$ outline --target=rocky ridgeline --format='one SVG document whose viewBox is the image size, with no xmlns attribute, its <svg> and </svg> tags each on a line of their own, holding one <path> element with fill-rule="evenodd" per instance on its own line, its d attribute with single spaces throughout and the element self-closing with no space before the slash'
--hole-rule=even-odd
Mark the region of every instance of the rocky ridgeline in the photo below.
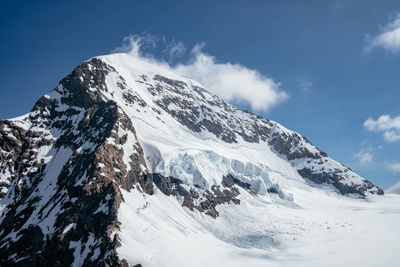
<svg viewBox="0 0 400 267">
<path fill-rule="evenodd" d="M 129 120 L 113 101 L 103 101 L 100 92 L 104 89 L 104 77 L 111 69 L 97 59 L 79 65 L 69 76 L 62 80 L 50 97 L 42 97 L 29 114 L 17 121 L 1 121 L 1 165 L 3 193 L 0 231 L 0 247 L 4 253 L 0 253 L 0 266 L 6 266 L 15 263 L 25 266 L 42 265 L 70 265 L 75 262 L 79 265 L 108 266 L 125 265 L 116 256 L 115 249 L 118 244 L 118 237 L 115 233 L 118 229 L 117 212 L 121 198 L 120 187 L 131 188 L 132 184 L 137 184 L 151 193 L 152 184 L 140 169 L 140 165 L 145 165 L 141 148 L 137 141 L 133 144 L 136 153 L 130 155 L 130 169 L 122 161 L 124 151 L 122 147 L 127 141 L 128 137 L 135 138 L 135 131 Z M 69 156 L 64 161 L 58 162 L 52 161 L 46 162 L 45 150 L 55 158 Z M 82 75 L 90 75 L 93 79 L 80 81 Z M 100 89 L 97 91 L 88 91 L 88 87 Z M 120 130 L 124 131 L 124 135 L 118 136 Z M 5 172 L 13 174 L 5 177 Z M 113 142 L 106 142 L 110 137 Z"/>
</svg>

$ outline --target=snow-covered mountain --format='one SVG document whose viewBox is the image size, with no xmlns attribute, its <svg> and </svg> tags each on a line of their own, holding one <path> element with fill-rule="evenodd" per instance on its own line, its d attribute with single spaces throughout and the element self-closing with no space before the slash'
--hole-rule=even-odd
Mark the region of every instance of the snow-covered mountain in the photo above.
<svg viewBox="0 0 400 267">
<path fill-rule="evenodd" d="M 400 180 L 399 182 L 390 187 L 389 189 L 385 190 L 386 193 L 395 194 L 400 194 Z"/>
<path fill-rule="evenodd" d="M 242 265 L 261 266 L 298 261 L 294 256 L 285 252 L 287 247 L 312 237 L 324 238 L 327 230 L 344 231 L 354 240 L 353 234 L 369 226 L 353 227 L 350 217 L 358 218 L 353 209 L 376 206 L 368 202 L 382 198 L 383 191 L 348 168 L 332 159 L 302 136 L 277 123 L 232 106 L 209 92 L 198 82 L 178 76 L 168 69 L 121 53 L 97 57 L 82 63 L 49 94 L 42 97 L 27 115 L 0 122 L 0 266 L 17 263 L 21 265 L 112 266 L 201 266 Z"/>
</svg>

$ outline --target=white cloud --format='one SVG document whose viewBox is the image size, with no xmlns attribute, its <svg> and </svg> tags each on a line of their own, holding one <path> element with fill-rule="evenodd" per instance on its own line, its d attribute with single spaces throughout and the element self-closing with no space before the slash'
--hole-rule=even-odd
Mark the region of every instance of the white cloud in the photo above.
<svg viewBox="0 0 400 267">
<path fill-rule="evenodd" d="M 400 163 L 390 163 L 389 165 L 389 169 L 395 172 L 400 172 Z"/>
<path fill-rule="evenodd" d="M 372 163 L 373 156 L 370 150 L 371 149 L 361 149 L 358 153 L 353 156 L 357 159 L 358 159 L 359 163 L 364 165 L 370 163 Z"/>
<path fill-rule="evenodd" d="M 380 47 L 392 52 L 400 52 L 400 13 L 397 13 L 393 21 L 382 27 L 381 27 L 381 32 L 377 35 L 372 36 L 367 34 L 367 44 L 364 50 L 367 52 L 376 47 Z"/>
<path fill-rule="evenodd" d="M 381 115 L 377 120 L 371 119 L 373 118 L 368 118 L 364 123 L 364 127 L 369 130 L 372 131 L 383 132 L 384 139 L 389 142 L 392 142 L 400 140 L 400 116 L 399 116 L 392 118 L 388 115 Z"/>
<path fill-rule="evenodd" d="M 189 77 L 202 83 L 210 90 L 224 99 L 228 101 L 236 100 L 248 102 L 254 110 L 267 110 L 287 98 L 287 94 L 279 90 L 279 84 L 272 79 L 264 76 L 256 70 L 250 69 L 239 64 L 223 63 L 218 63 L 214 57 L 201 51 L 202 45 L 196 45 L 192 51 L 192 58 L 189 64 L 180 64 L 176 66 L 176 70 L 181 76 Z"/>
<path fill-rule="evenodd" d="M 393 142 L 399 140 L 400 140 L 400 132 L 390 131 L 386 132 L 384 134 L 385 141 L 386 140 L 389 142 Z"/>
<path fill-rule="evenodd" d="M 218 62 L 215 57 L 202 51 L 204 44 L 198 44 L 192 49 L 188 58 L 172 65 L 170 57 L 178 58 L 183 56 L 186 50 L 185 46 L 180 42 L 167 43 L 163 37 L 162 42 L 164 46 L 164 57 L 156 59 L 152 53 L 146 53 L 146 48 L 153 47 L 159 40 L 155 36 L 146 35 L 132 35 L 125 38 L 122 46 L 113 51 L 129 53 L 132 56 L 142 60 L 150 61 L 154 64 L 162 65 L 181 76 L 189 78 L 197 81 L 204 85 L 208 90 L 227 101 L 235 101 L 248 103 L 253 110 L 263 111 L 267 111 L 288 98 L 288 94 L 280 89 L 280 85 L 271 78 L 265 76 L 256 70 L 248 68 L 237 63 L 222 62 Z"/>
</svg>

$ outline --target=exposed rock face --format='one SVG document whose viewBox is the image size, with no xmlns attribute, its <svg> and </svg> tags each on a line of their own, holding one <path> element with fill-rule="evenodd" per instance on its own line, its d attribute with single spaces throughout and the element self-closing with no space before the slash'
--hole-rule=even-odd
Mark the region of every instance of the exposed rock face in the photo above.
<svg viewBox="0 0 400 267">
<path fill-rule="evenodd" d="M 199 132 L 203 129 L 208 131 L 227 143 L 237 143 L 237 135 L 241 136 L 245 141 L 254 142 L 264 141 L 268 138 L 269 128 L 273 125 L 266 120 L 254 114 L 245 112 L 249 116 L 249 120 L 243 121 L 237 115 L 238 109 L 228 104 L 216 96 L 209 97 L 209 93 L 203 88 L 192 85 L 191 89 L 198 94 L 198 96 L 184 89 L 187 89 L 187 84 L 180 81 L 172 80 L 162 76 L 157 75 L 152 78 L 156 82 L 155 86 L 150 85 L 149 89 L 153 96 L 158 97 L 156 103 L 164 110 L 192 131 Z M 217 108 L 221 112 L 215 112 Z M 173 103 L 173 108 L 170 107 Z"/>
<path fill-rule="evenodd" d="M 171 177 L 165 177 L 159 174 L 153 174 L 153 180 L 155 185 L 165 194 L 169 196 L 172 195 L 178 196 L 178 199 L 183 197 L 182 205 L 192 210 L 195 209 L 201 212 L 203 212 L 215 218 L 217 217 L 219 213 L 216 209 L 217 205 L 231 202 L 235 204 L 240 204 L 240 200 L 236 198 L 240 193 L 238 187 L 238 186 L 250 192 L 254 193 L 250 188 L 250 184 L 244 183 L 230 175 L 224 176 L 223 179 L 222 186 L 212 186 L 210 190 L 197 187 L 191 187 L 185 186 L 181 180 Z"/>
<path fill-rule="evenodd" d="M 312 169 L 305 168 L 298 170 L 299 174 L 308 179 L 318 184 L 326 183 L 331 184 L 338 189 L 341 194 L 357 194 L 361 195 L 365 197 L 365 192 L 367 192 L 375 187 L 372 183 L 366 180 L 364 184 L 360 185 L 348 185 L 340 182 L 344 179 L 343 176 L 345 173 L 351 171 L 345 169 L 344 171 L 336 169 L 334 172 L 315 172 L 314 173 Z M 377 194 L 381 195 L 384 193 L 382 189 L 378 188 Z"/>
<path fill-rule="evenodd" d="M 328 158 L 327 154 L 315 147 L 305 138 L 257 115 L 237 109 L 208 92 L 200 86 L 158 75 L 151 77 L 143 75 L 135 82 L 144 85 L 156 105 L 151 107 L 145 97 L 137 93 L 115 68 L 97 57 L 81 64 L 69 75 L 61 81 L 59 85 L 50 95 L 41 97 L 28 115 L 10 120 L 0 121 L 0 249 L 0 265 L 42 266 L 127 266 L 126 262 L 115 253 L 119 243 L 118 207 L 123 200 L 121 190 L 138 190 L 151 196 L 157 189 L 169 196 L 175 196 L 183 206 L 195 212 L 203 212 L 215 218 L 219 215 L 216 206 L 227 203 L 240 204 L 239 195 L 242 189 L 256 195 L 251 185 L 229 174 L 223 176 L 220 184 L 213 184 L 209 186 L 189 185 L 178 177 L 167 177 L 149 170 L 142 147 L 131 119 L 132 114 L 127 113 L 116 100 L 115 91 L 110 90 L 107 83 L 112 82 L 120 89 L 121 98 L 126 106 L 139 113 L 154 114 L 163 124 L 166 114 L 194 133 L 208 132 L 226 144 L 235 144 L 241 142 L 266 144 L 281 157 L 285 157 L 302 176 L 316 183 L 330 183 L 342 194 L 355 193 L 364 196 L 368 193 L 383 194 L 382 190 Z M 270 187 L 267 192 L 282 195 L 278 188 Z M 348 183 L 349 177 L 357 178 L 358 184 Z"/>
<path fill-rule="evenodd" d="M 100 94 L 101 90 L 106 90 L 104 78 L 111 68 L 95 58 L 77 67 L 72 74 L 61 81 L 60 85 L 54 92 L 55 98 L 42 97 L 36 104 L 30 114 L 19 121 L 1 121 L 1 152 L 2 174 L 11 173 L 3 183 L 2 194 L 7 204 L 1 214 L 0 235 L 0 245 L 5 253 L 1 253 L 0 262 L 1 266 L 11 264 L 17 260 L 20 265 L 63 265 L 68 266 L 73 263 L 86 265 L 107 266 L 125 265 L 115 255 L 115 248 L 118 244 L 118 230 L 117 211 L 121 200 L 120 188 L 131 188 L 135 184 L 147 193 L 152 193 L 153 185 L 141 169 L 146 166 L 140 145 L 137 141 L 135 131 L 128 118 L 113 101 L 105 101 Z M 128 145 L 135 153 L 127 155 L 124 163 L 124 146 Z M 55 154 L 51 160 L 46 162 L 45 152 Z M 96 87 L 97 91 L 91 91 L 87 89 Z M 80 77 L 91 77 L 85 80 Z"/>
</svg>

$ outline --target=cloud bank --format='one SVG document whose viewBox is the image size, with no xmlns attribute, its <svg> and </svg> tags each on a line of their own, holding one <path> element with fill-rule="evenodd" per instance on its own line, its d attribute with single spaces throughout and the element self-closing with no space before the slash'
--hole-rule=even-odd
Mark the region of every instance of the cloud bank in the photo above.
<svg viewBox="0 0 400 267">
<path fill-rule="evenodd" d="M 367 44 L 365 48 L 365 52 L 369 52 L 372 49 L 376 47 L 380 47 L 388 51 L 396 53 L 400 51 L 400 13 L 397 13 L 393 21 L 382 27 L 381 27 L 381 32 L 375 36 L 367 35 Z"/>
<path fill-rule="evenodd" d="M 389 142 L 394 142 L 400 140 L 400 116 L 399 116 L 392 118 L 388 115 L 381 115 L 377 120 L 371 119 L 373 118 L 369 118 L 364 122 L 364 126 L 367 130 L 379 132 L 382 132 L 383 134 L 384 139 Z"/>
<path fill-rule="evenodd" d="M 220 62 L 212 55 L 203 52 L 204 44 L 198 44 L 194 46 L 185 59 L 186 49 L 182 42 L 178 42 L 174 40 L 166 40 L 166 38 L 160 38 L 147 34 L 132 35 L 125 38 L 122 46 L 113 51 L 127 53 L 142 60 L 151 61 L 151 63 L 160 65 L 168 68 L 175 73 L 181 76 L 195 80 L 201 83 L 211 92 L 217 95 L 227 101 L 243 102 L 249 105 L 254 111 L 269 111 L 271 108 L 284 101 L 288 98 L 288 94 L 281 90 L 280 85 L 271 78 L 265 76 L 256 70 L 248 68 L 237 63 L 224 62 Z M 155 50 L 156 46 L 161 43 L 163 47 L 158 55 L 148 51 Z"/>
</svg>

